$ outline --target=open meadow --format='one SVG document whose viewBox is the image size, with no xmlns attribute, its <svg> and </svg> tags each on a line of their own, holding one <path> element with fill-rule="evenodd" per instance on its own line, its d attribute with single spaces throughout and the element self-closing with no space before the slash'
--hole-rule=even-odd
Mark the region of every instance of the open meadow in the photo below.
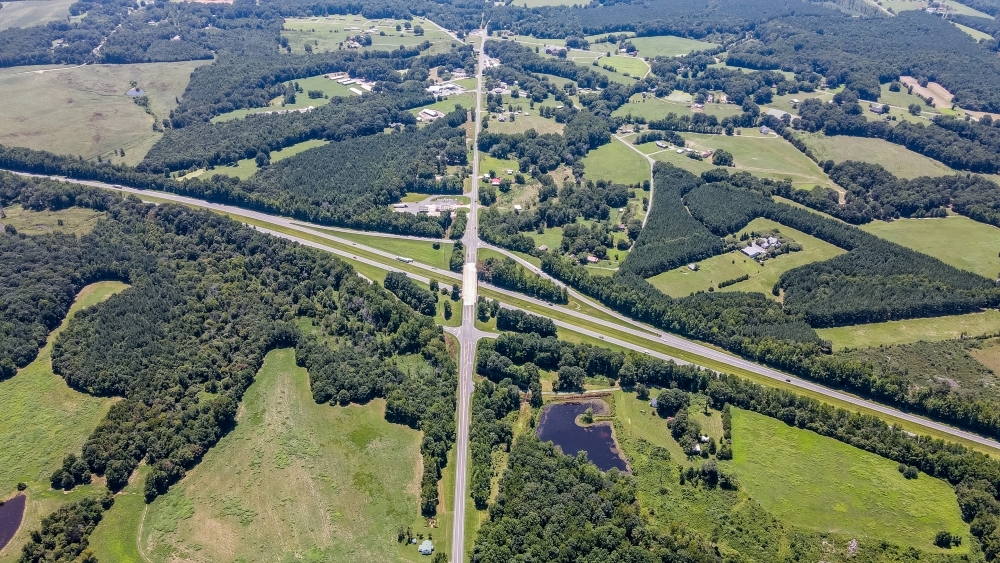
<svg viewBox="0 0 1000 563">
<path fill-rule="evenodd" d="M 310 106 L 319 107 L 325 105 L 334 97 L 353 97 L 358 95 L 350 90 L 351 86 L 341 84 L 322 75 L 286 82 L 286 85 L 298 84 L 302 92 L 296 95 L 295 103 L 283 104 L 283 95 L 272 99 L 268 108 L 254 108 L 234 110 L 217 116 L 211 119 L 212 124 L 242 118 L 251 114 L 282 109 L 286 110 L 306 108 Z M 307 95 L 309 91 L 321 91 L 325 97 L 319 98 L 311 98 Z"/>
<path fill-rule="evenodd" d="M 609 143 L 589 152 L 583 160 L 585 177 L 594 180 L 604 179 L 615 183 L 632 184 L 650 180 L 650 165 L 644 157 L 622 142 L 612 139 Z"/>
<path fill-rule="evenodd" d="M 65 20 L 69 14 L 69 7 L 75 0 L 19 0 L 11 2 L 2 2 L 2 8 L 0 8 L 0 30 L 17 27 L 22 28 L 45 24 L 51 21 L 58 21 Z"/>
<path fill-rule="evenodd" d="M 744 170 L 758 176 L 780 180 L 791 179 L 793 185 L 802 188 L 810 188 L 815 185 L 834 186 L 822 169 L 783 138 L 773 135 L 761 135 L 756 129 L 744 129 L 741 134 L 735 136 L 688 133 L 682 134 L 688 146 L 700 151 L 724 149 L 733 155 L 736 170 Z M 693 160 L 688 157 L 669 150 L 659 150 L 651 143 L 638 147 L 654 158 L 689 170 L 697 174 L 714 167 L 709 159 L 702 161 Z"/>
<path fill-rule="evenodd" d="M 796 132 L 796 136 L 806 144 L 820 161 L 832 160 L 836 163 L 852 160 L 878 164 L 899 177 L 906 178 L 914 178 L 920 176 L 939 176 L 957 173 L 949 167 L 935 160 L 912 151 L 902 146 L 881 139 L 841 136 L 827 136 L 822 133 L 812 133 Z"/>
<path fill-rule="evenodd" d="M 859 348 L 927 341 L 939 341 L 996 334 L 1000 334 L 1000 311 L 990 309 L 983 312 L 927 318 L 911 319 L 859 325 L 817 329 L 817 334 L 822 338 L 831 341 L 835 350 L 847 348 Z"/>
<path fill-rule="evenodd" d="M 128 287 L 118 282 L 100 282 L 86 287 L 80 291 L 66 319 L 50 336 L 36 359 L 10 379 L 0 382 L 0 466 L 0 499 L 8 498 L 19 482 L 27 483 L 27 504 L 24 519 L 18 533 L 0 553 L 0 563 L 15 562 L 31 531 L 40 525 L 41 519 L 65 503 L 100 494 L 104 487 L 99 483 L 78 487 L 68 494 L 51 489 L 49 477 L 61 464 L 66 453 L 79 453 L 87 437 L 105 416 L 114 400 L 94 397 L 71 389 L 62 378 L 52 373 L 50 360 L 53 341 L 77 312 L 102 301 Z"/>
<path fill-rule="evenodd" d="M 679 96 L 657 97 L 647 95 L 644 99 L 641 93 L 631 96 L 630 101 L 614 111 L 612 115 L 617 116 L 626 116 L 631 115 L 644 118 L 648 121 L 663 119 L 670 113 L 674 113 L 678 115 L 695 115 L 691 107 L 692 103 L 690 96 Z M 741 112 L 741 106 L 733 104 L 719 104 L 711 103 L 705 105 L 704 109 L 700 112 L 709 115 L 714 115 L 719 119 L 730 116 L 738 116 Z"/>
<path fill-rule="evenodd" d="M 711 286 L 720 291 L 760 292 L 772 297 L 771 290 L 781 275 L 788 270 L 810 263 L 830 259 L 846 251 L 807 234 L 767 219 L 757 218 L 744 227 L 736 236 L 753 231 L 758 233 L 775 229 L 803 246 L 801 251 L 786 253 L 766 261 L 763 266 L 739 251 L 734 251 L 698 262 L 698 271 L 693 271 L 685 266 L 659 274 L 646 280 L 671 297 L 683 297 L 697 291 L 707 291 Z M 747 280 L 719 289 L 718 283 L 739 278 L 744 275 L 750 275 Z"/>
<path fill-rule="evenodd" d="M 391 18 L 369 19 L 359 15 L 332 16 L 305 18 L 285 18 L 281 36 L 287 39 L 293 54 L 303 54 L 308 43 L 315 52 L 328 52 L 347 48 L 346 43 L 350 37 L 362 34 L 367 30 L 376 30 L 371 35 L 373 45 L 362 48 L 366 50 L 394 50 L 402 46 L 411 47 L 429 40 L 433 45 L 427 53 L 447 52 L 453 43 L 461 43 L 456 39 L 450 36 L 433 23 L 422 18 L 410 20 L 396 20 Z M 423 35 L 417 35 L 403 26 L 408 23 L 413 27 L 420 26 L 423 30 Z M 400 31 L 395 30 L 397 25 L 401 27 Z"/>
<path fill-rule="evenodd" d="M 699 51 L 716 48 L 718 44 L 706 41 L 702 41 L 674 36 L 657 36 L 653 37 L 633 37 L 628 40 L 637 47 L 639 57 L 654 57 L 658 56 L 671 57 L 688 54 L 693 51 Z"/>
<path fill-rule="evenodd" d="M 335 558 L 339 561 L 389 562 L 420 560 L 415 546 L 397 543 L 397 530 L 410 526 L 415 534 L 431 534 L 438 546 L 447 545 L 446 528 L 426 528 L 418 510 L 420 470 L 419 432 L 384 421 L 384 401 L 340 407 L 314 403 L 306 370 L 295 366 L 294 350 L 283 349 L 270 352 L 256 379 L 243 398 L 236 428 L 220 441 L 184 479 L 151 504 L 140 524 L 140 550 L 150 561 L 221 561 L 268 562 Z"/>
<path fill-rule="evenodd" d="M 963 522 L 953 489 L 945 482 L 921 473 L 917 479 L 906 479 L 897 469 L 898 464 L 830 438 L 748 411 L 732 409 L 733 461 L 725 464 L 737 472 L 742 489 L 769 512 L 778 518 L 806 529 L 868 539 L 880 539 L 900 545 L 941 553 L 933 544 L 935 534 L 943 529 L 969 538 L 969 526 Z M 953 553 L 968 551 L 968 542 L 949 551 Z"/>
<path fill-rule="evenodd" d="M 259 169 L 255 159 L 241 159 L 233 165 L 222 165 L 209 170 L 199 168 L 178 178 L 182 180 L 202 176 L 210 177 L 217 174 L 246 179 L 256 173 Z M 326 145 L 329 141 L 317 139 L 313 139 L 298 143 L 270 153 L 270 160 L 273 164 L 310 149 Z"/>
<path fill-rule="evenodd" d="M 56 232 L 72 233 L 78 236 L 91 232 L 104 213 L 78 207 L 73 207 L 57 211 L 37 211 L 27 210 L 18 204 L 9 207 L 0 209 L 0 223 L 13 226 L 18 232 L 27 235 L 35 235 Z"/>
<path fill-rule="evenodd" d="M 189 61 L 185 62 L 123 65 L 92 65 L 62 69 L 19 71 L 15 68 L 5 69 L 0 76 L 0 99 L 19 101 L 0 105 L 0 144 L 25 147 L 87 158 L 108 157 L 115 163 L 137 164 L 161 134 L 153 131 L 154 116 L 148 114 L 125 94 L 133 80 L 146 91 L 157 119 L 164 119 L 176 105 L 175 99 L 183 94 L 193 70 L 208 61 Z M 125 149 L 125 157 L 113 156 L 114 149 Z"/>
<path fill-rule="evenodd" d="M 991 279 L 997 279 L 1000 275 L 1000 229 L 965 217 L 956 215 L 943 218 L 927 219 L 900 219 L 889 222 L 877 221 L 861 226 L 863 230 L 880 237 L 929 255 L 955 267 L 976 273 Z"/>
</svg>

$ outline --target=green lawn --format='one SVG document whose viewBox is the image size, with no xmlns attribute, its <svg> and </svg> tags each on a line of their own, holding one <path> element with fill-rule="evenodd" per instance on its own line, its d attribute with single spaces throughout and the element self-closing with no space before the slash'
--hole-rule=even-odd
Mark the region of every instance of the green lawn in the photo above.
<svg viewBox="0 0 1000 563">
<path fill-rule="evenodd" d="M 439 243 L 439 249 L 432 248 L 434 243 L 414 240 L 399 239 L 387 237 L 352 233 L 322 229 L 316 229 L 347 240 L 412 259 L 419 262 L 442 269 L 447 272 L 454 243 L 446 242 Z"/>
<path fill-rule="evenodd" d="M 1000 311 L 990 309 L 984 312 L 928 318 L 914 319 L 831 328 L 817 329 L 819 336 L 832 342 L 835 349 L 873 347 L 896 344 L 957 339 L 964 335 L 974 337 L 983 335 L 1000 333 Z"/>
<path fill-rule="evenodd" d="M 157 119 L 167 118 L 176 105 L 176 98 L 182 96 L 194 69 L 212 61 L 189 61 L 185 62 L 118 65 L 92 65 L 40 73 L 19 71 L 18 67 L 5 69 L 0 78 L 0 99 L 17 101 L 0 105 L 0 145 L 17 146 L 92 159 L 101 156 L 114 162 L 135 165 L 141 161 L 149 149 L 162 135 L 153 131 L 154 118 L 125 95 L 133 79 L 146 91 Z M 114 156 L 112 151 L 124 148 L 126 157 Z"/>
<path fill-rule="evenodd" d="M 167 493 L 152 503 L 142 525 L 141 549 L 151 561 L 279 561 L 292 557 L 323 558 L 336 553 L 337 561 L 419 561 L 415 546 L 395 543 L 396 529 L 412 525 L 415 533 L 432 533 L 438 547 L 448 545 L 447 529 L 427 529 L 419 516 L 420 434 L 414 430 L 384 421 L 384 401 L 376 400 L 364 406 L 337 407 L 313 402 L 306 371 L 295 365 L 294 350 L 284 349 L 270 352 L 258 376 L 244 396 L 236 428 L 207 453 L 201 463 Z"/>
<path fill-rule="evenodd" d="M 80 487 L 71 494 L 51 490 L 48 479 L 51 473 L 61 465 L 63 457 L 68 453 L 79 454 L 86 438 L 104 417 L 114 400 L 94 397 L 70 389 L 63 379 L 52 373 L 50 360 L 52 344 L 56 336 L 79 310 L 93 305 L 128 287 L 118 282 L 100 282 L 86 287 L 78 294 L 67 319 L 52 333 L 36 359 L 10 379 L 0 382 L 0 462 L 0 498 L 6 498 L 15 491 L 17 482 L 28 482 L 26 493 L 28 499 L 24 522 L 17 534 L 0 554 L 0 562 L 15 561 L 31 530 L 39 527 L 41 519 L 64 503 L 100 493 L 102 486 L 97 484 Z"/>
<path fill-rule="evenodd" d="M 673 36 L 658 36 L 654 37 L 635 37 L 628 40 L 638 48 L 640 57 L 654 57 L 658 56 L 669 57 L 688 54 L 693 51 L 699 51 L 719 47 L 716 43 L 694 40 L 686 38 Z"/>
<path fill-rule="evenodd" d="M 589 152 L 582 161 L 584 165 L 584 175 L 588 178 L 594 180 L 605 179 L 616 183 L 631 184 L 640 183 L 650 179 L 650 166 L 647 160 L 622 142 L 612 139 L 609 143 Z"/>
<path fill-rule="evenodd" d="M 34 0 L 32 1 L 24 1 L 4 2 L 0 14 L 0 30 L 17 27 L 23 28 L 42 25 L 51 21 L 65 21 L 69 13 L 69 7 L 75 0 Z"/>
<path fill-rule="evenodd" d="M 764 267 L 741 252 L 735 251 L 698 262 L 699 271 L 692 271 L 686 265 L 647 279 L 651 284 L 672 297 L 683 297 L 700 290 L 706 291 L 713 286 L 718 290 L 718 283 L 750 274 L 750 279 L 725 287 L 721 291 L 761 292 L 770 297 L 772 288 L 782 274 L 790 269 L 810 263 L 830 259 L 846 251 L 807 234 L 767 219 L 757 218 L 750 222 L 737 236 L 751 231 L 760 232 L 776 228 L 802 245 L 803 250 L 784 254 L 766 261 Z"/>
<path fill-rule="evenodd" d="M 737 472 L 742 489 L 776 517 L 804 528 L 865 538 L 879 538 L 900 545 L 940 552 L 932 543 L 936 533 L 944 529 L 969 539 L 969 527 L 962 520 L 953 489 L 945 482 L 922 474 L 916 480 L 907 480 L 897 469 L 896 463 L 815 433 L 789 426 L 777 420 L 747 411 L 733 409 L 733 461 L 725 464 Z M 970 542 L 966 542 L 948 553 L 967 552 Z"/>
<path fill-rule="evenodd" d="M 1000 270 L 1000 230 L 995 227 L 974 221 L 964 216 L 950 216 L 945 218 L 931 219 L 902 219 L 889 222 L 875 221 L 861 227 L 865 231 L 937 258 L 953 266 L 979 274 L 991 279 L 996 279 Z"/>
<path fill-rule="evenodd" d="M 797 132 L 796 136 L 800 137 L 820 160 L 832 159 L 836 163 L 851 160 L 880 164 L 887 170 L 900 177 L 913 178 L 920 176 L 939 176 L 957 173 L 940 162 L 912 151 L 902 146 L 881 139 L 840 136 L 829 137 L 821 133 L 809 133 Z"/>
<path fill-rule="evenodd" d="M 36 211 L 26 210 L 19 205 L 14 205 L 1 210 L 6 217 L 0 220 L 5 225 L 9 224 L 16 228 L 18 232 L 28 235 L 34 235 L 55 232 L 73 233 L 80 236 L 91 232 L 96 224 L 105 214 L 84 208 L 73 207 L 56 211 Z M 62 220 L 62 226 L 58 222 Z"/>
</svg>

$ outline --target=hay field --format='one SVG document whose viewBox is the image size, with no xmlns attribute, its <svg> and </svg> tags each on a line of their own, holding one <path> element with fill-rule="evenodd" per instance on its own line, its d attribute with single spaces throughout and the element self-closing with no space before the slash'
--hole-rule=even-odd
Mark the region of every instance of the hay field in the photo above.
<svg viewBox="0 0 1000 563">
<path fill-rule="evenodd" d="M 380 562 L 417 561 L 420 557 L 415 547 L 396 543 L 397 528 L 412 526 L 414 533 L 431 533 L 437 546 L 447 545 L 447 530 L 425 528 L 419 514 L 420 432 L 384 421 L 384 401 L 378 400 L 362 406 L 337 407 L 313 402 L 306 371 L 295 365 L 294 350 L 284 349 L 270 352 L 258 376 L 243 398 L 236 428 L 208 452 L 200 464 L 166 494 L 154 500 L 141 524 L 140 550 L 151 561 L 217 561 L 272 562 L 290 559 Z"/>
<path fill-rule="evenodd" d="M 0 30 L 17 27 L 24 28 L 44 24 L 51 21 L 65 20 L 69 13 L 69 7 L 76 0 L 20 0 L 12 2 L 2 2 L 2 8 L 0 8 Z"/>
<path fill-rule="evenodd" d="M 93 159 L 99 156 L 109 157 L 115 149 L 124 148 L 127 156 L 111 158 L 116 163 L 137 164 L 161 134 L 152 131 L 154 119 L 125 95 L 133 79 L 147 92 L 155 115 L 161 119 L 168 116 L 187 86 L 191 72 L 206 61 L 123 65 L 93 65 L 60 69 L 40 70 L 33 66 L 25 70 L 11 68 L 0 75 L 0 98 L 6 102 L 0 105 L 0 144 L 18 146 Z"/>
<path fill-rule="evenodd" d="M 107 413 L 115 400 L 90 396 L 71 389 L 62 378 L 52 373 L 50 360 L 52 345 L 56 336 L 77 312 L 102 301 L 128 287 L 118 282 L 100 282 L 86 287 L 80 291 L 65 321 L 51 335 L 34 362 L 22 369 L 13 377 L 0 383 L 0 467 L 0 498 L 6 498 L 15 491 L 16 483 L 23 481 L 29 485 L 25 493 L 28 498 L 24 520 L 18 532 L 0 554 L 0 563 L 15 562 L 32 529 L 38 528 L 42 519 L 63 504 L 98 494 L 104 489 L 99 483 L 78 487 L 68 494 L 50 489 L 49 477 L 54 470 L 60 467 L 65 454 L 73 452 L 79 454 L 85 440 Z"/>
</svg>

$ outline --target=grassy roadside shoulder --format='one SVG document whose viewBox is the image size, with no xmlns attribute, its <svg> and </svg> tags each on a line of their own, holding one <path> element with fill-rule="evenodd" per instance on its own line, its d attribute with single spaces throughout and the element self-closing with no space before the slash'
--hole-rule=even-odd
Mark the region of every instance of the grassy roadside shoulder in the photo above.
<svg viewBox="0 0 1000 563">
<path fill-rule="evenodd" d="M 907 431 L 962 444 L 977 451 L 995 454 L 1000 453 L 1000 448 L 993 448 L 920 425 L 833 398 L 823 394 L 805 389 L 718 361 L 678 349 L 662 343 L 630 335 L 599 324 L 586 321 L 562 312 L 555 306 L 541 306 L 485 288 L 479 288 L 479 295 L 514 306 L 526 311 L 621 339 L 643 348 L 657 351 L 681 360 L 693 363 L 716 371 L 733 374 L 766 386 L 788 390 L 800 395 L 816 399 L 840 408 L 876 416 Z M 224 214 L 243 222 L 295 236 L 386 264 L 390 263 L 395 268 L 422 276 L 433 275 L 424 269 L 401 262 L 397 263 L 388 258 L 311 234 L 307 231 L 302 231 L 238 215 Z M 605 347 L 613 345 L 575 333 L 579 336 Z M 621 322 L 610 317 L 611 322 Z M 839 391 L 847 395 L 856 396 L 850 393 Z M 581 309 L 582 313 L 593 314 Z M 352 261 L 352 266 L 359 263 Z"/>
</svg>

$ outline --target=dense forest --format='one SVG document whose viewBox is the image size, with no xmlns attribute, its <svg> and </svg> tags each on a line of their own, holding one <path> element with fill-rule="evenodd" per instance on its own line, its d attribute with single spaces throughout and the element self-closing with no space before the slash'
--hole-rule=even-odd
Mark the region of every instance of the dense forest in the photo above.
<svg viewBox="0 0 1000 563">
<path fill-rule="evenodd" d="M 441 329 L 378 285 L 363 281 L 350 266 L 331 255 L 268 236 L 221 216 L 174 205 L 155 206 L 92 188 L 38 179 L 25 180 L 5 174 L 0 177 L 2 204 L 17 202 L 38 210 L 53 210 L 76 204 L 107 210 L 109 216 L 84 238 L 0 234 L 0 244 L 37 239 L 35 247 L 24 247 L 37 255 L 34 273 L 44 284 L 20 283 L 12 303 L 29 330 L 26 342 L 51 322 L 47 315 L 65 313 L 66 302 L 50 303 L 39 287 L 73 288 L 102 278 L 128 282 L 131 288 L 77 315 L 55 342 L 52 355 L 53 371 L 82 393 L 121 398 L 86 441 L 81 456 L 86 469 L 105 477 L 109 490 L 120 491 L 141 461 L 153 468 L 145 483 L 145 498 L 151 500 L 184 475 L 232 426 L 240 398 L 253 379 L 268 349 L 298 345 L 297 360 L 310 369 L 316 401 L 338 403 L 387 397 L 387 419 L 423 430 L 422 512 L 432 516 L 437 506 L 437 484 L 453 439 L 457 367 L 446 350 Z M 421 354 L 428 364 L 423 370 L 404 370 L 394 365 L 397 354 Z M 3 365 L 9 365 L 25 345 L 4 338 Z M 56 261 L 68 257 L 79 272 L 70 278 L 62 268 L 43 267 L 42 261 Z M 303 336 L 294 319 L 307 318 L 327 336 Z"/>
</svg>

